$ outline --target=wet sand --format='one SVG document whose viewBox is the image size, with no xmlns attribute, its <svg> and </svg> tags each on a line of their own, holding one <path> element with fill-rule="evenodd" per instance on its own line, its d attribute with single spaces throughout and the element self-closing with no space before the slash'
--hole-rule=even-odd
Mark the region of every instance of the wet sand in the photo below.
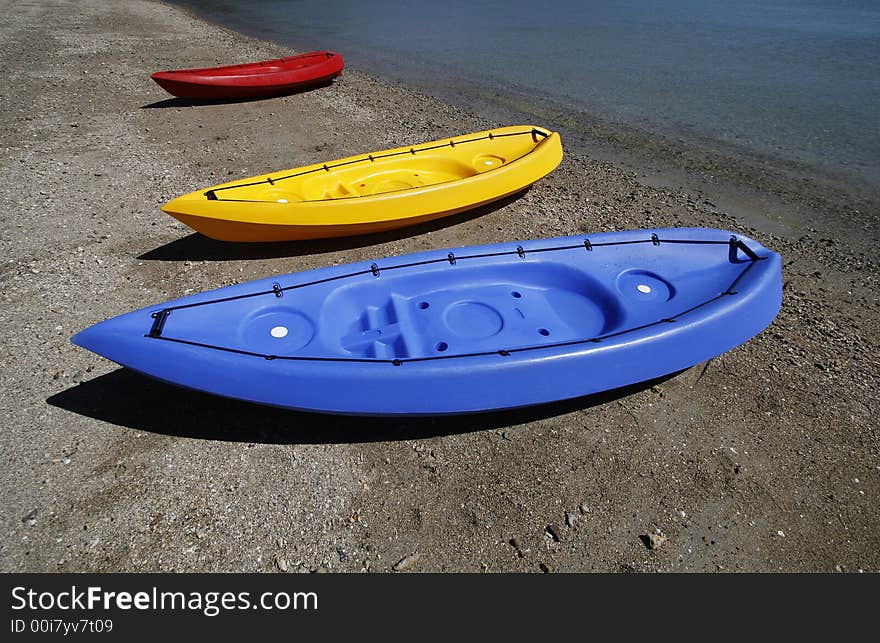
<svg viewBox="0 0 880 643">
<path fill-rule="evenodd" d="M 405 556 L 412 571 L 880 571 L 880 454 L 877 423 L 879 294 L 876 213 L 868 201 L 841 191 L 780 190 L 757 181 L 724 204 L 648 149 L 642 161 L 676 180 L 650 180 L 646 173 L 572 148 L 556 171 L 516 200 L 397 233 L 317 242 L 241 246 L 205 240 L 158 210 L 171 197 L 224 180 L 504 125 L 351 69 L 332 86 L 272 100 L 198 106 L 170 97 L 147 77 L 153 70 L 267 59 L 290 51 L 209 25 L 163 4 L 138 0 L 59 1 L 50 6 L 5 3 L 0 62 L 7 81 L 0 97 L 3 157 L 2 372 L 2 571 L 388 571 Z M 332 417 L 270 409 L 178 389 L 135 375 L 69 343 L 72 333 L 110 316 L 192 292 L 276 274 L 429 249 L 610 230 L 678 225 L 720 227 L 748 234 L 784 255 L 784 306 L 775 323 L 757 338 L 715 360 L 658 383 L 533 409 L 457 418 L 397 420 Z M 778 212 L 778 227 L 760 225 L 735 210 Z M 649 533 L 666 538 L 656 550 L 646 546 Z M 534 124 L 563 128 L 548 115 Z"/>
</svg>

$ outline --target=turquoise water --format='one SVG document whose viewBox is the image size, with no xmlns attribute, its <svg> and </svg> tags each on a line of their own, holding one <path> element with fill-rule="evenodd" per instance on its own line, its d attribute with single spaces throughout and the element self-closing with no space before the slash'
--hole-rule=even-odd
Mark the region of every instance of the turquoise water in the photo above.
<svg viewBox="0 0 880 643">
<path fill-rule="evenodd" d="M 444 97 L 478 86 L 489 93 L 544 96 L 573 109 L 641 129 L 729 144 L 771 159 L 797 161 L 811 168 L 880 187 L 880 2 L 873 0 L 649 0 L 528 2 L 521 0 L 418 2 L 318 0 L 273 0 L 268 2 L 181 0 L 176 2 L 209 20 L 299 49 L 330 49 L 342 52 L 348 65 L 433 91 L 442 85 Z"/>
</svg>

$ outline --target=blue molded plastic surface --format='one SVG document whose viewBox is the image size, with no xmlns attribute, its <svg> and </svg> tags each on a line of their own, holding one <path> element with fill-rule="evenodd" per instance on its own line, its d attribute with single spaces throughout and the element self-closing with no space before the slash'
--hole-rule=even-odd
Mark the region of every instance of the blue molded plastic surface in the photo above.
<svg viewBox="0 0 880 643">
<path fill-rule="evenodd" d="M 571 398 L 643 381 L 681 370 L 727 351 L 757 334 L 773 320 L 781 306 L 781 257 L 750 239 L 719 230 L 685 228 L 620 232 L 453 249 L 324 268 L 222 288 L 139 310 L 96 324 L 73 337 L 73 342 L 134 370 L 171 383 L 224 396 L 296 409 L 349 414 L 407 415 L 462 413 L 523 406 Z"/>
</svg>

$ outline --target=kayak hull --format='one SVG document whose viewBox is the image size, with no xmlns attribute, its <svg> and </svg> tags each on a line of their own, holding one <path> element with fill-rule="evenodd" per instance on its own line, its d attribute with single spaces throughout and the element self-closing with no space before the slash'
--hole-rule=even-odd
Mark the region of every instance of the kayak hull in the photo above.
<svg viewBox="0 0 880 643">
<path fill-rule="evenodd" d="M 173 199 L 161 209 L 203 235 L 222 241 L 255 242 L 287 241 L 368 234 L 402 228 L 475 208 L 520 192 L 555 169 L 562 159 L 562 145 L 558 134 L 532 126 L 515 126 L 486 131 L 409 147 L 396 148 L 283 171 L 218 185 Z"/>
<path fill-rule="evenodd" d="M 345 63 L 340 55 L 332 52 L 318 51 L 280 59 L 220 67 L 162 71 L 152 74 L 151 78 L 170 94 L 182 98 L 197 100 L 228 100 L 261 98 L 284 95 L 326 83 L 341 75 Z"/>
<path fill-rule="evenodd" d="M 173 213 L 173 217 L 205 236 L 219 241 L 238 242 L 284 242 L 354 236 L 379 233 L 417 225 L 476 208 L 504 198 L 526 188 L 520 188 L 510 193 L 499 194 L 484 202 L 471 202 L 446 209 L 412 216 L 359 223 L 347 223 L 331 225 L 312 224 L 308 225 L 237 222 L 233 227 L 226 221 L 210 217 L 202 217 L 181 213 Z"/>
<path fill-rule="evenodd" d="M 781 303 L 781 257 L 752 240 L 722 231 L 697 228 L 623 232 L 447 250 L 326 268 L 222 288 L 136 311 L 102 322 L 74 336 L 73 342 L 130 368 L 166 382 L 227 397 L 299 410 L 361 415 L 435 415 L 477 412 L 534 405 L 587 395 L 667 375 L 720 355 L 755 336 L 775 318 Z"/>
</svg>

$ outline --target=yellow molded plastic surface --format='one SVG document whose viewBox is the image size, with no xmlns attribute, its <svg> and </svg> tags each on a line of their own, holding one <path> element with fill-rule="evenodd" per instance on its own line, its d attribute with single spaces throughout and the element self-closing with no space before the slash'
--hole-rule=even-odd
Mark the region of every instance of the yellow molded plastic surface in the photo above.
<svg viewBox="0 0 880 643">
<path fill-rule="evenodd" d="M 391 230 L 464 211 L 506 197 L 528 186 L 549 173 L 561 162 L 562 148 L 559 134 L 533 126 L 511 126 L 413 146 L 377 152 L 225 183 L 176 198 L 161 207 L 164 211 L 207 237 L 228 241 L 283 241 L 355 235 Z"/>
</svg>

